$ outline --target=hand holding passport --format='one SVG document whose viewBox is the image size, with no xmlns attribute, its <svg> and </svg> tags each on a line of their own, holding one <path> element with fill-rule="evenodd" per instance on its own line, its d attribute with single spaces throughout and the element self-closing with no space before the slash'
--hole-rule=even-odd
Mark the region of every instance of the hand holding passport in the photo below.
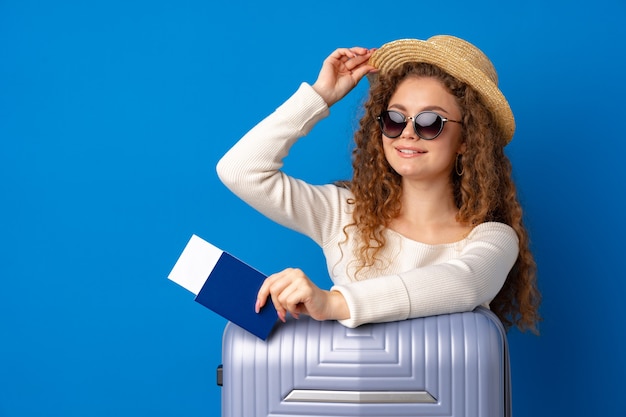
<svg viewBox="0 0 626 417">
<path fill-rule="evenodd" d="M 266 340 L 277 320 L 277 313 L 270 299 L 258 314 L 254 311 L 258 291 L 267 276 L 237 258 L 223 251 L 196 235 L 192 236 L 169 275 L 168 278 L 196 295 L 195 300 L 216 313 L 260 338 Z"/>
</svg>

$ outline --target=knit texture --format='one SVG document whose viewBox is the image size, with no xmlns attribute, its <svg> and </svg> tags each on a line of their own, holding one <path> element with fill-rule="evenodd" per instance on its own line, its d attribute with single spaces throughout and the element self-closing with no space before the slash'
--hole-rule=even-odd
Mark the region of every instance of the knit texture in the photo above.
<svg viewBox="0 0 626 417">
<path fill-rule="evenodd" d="M 294 143 L 309 132 L 317 122 L 329 114 L 329 109 L 321 97 L 308 84 L 304 83 L 288 100 L 251 130 L 224 155 L 217 165 L 217 172 L 222 182 L 234 193 L 261 213 L 278 223 L 310 237 L 321 247 L 326 258 L 329 274 L 334 284 L 331 290 L 342 292 L 350 311 L 350 318 L 340 322 L 348 327 L 355 327 L 366 323 L 390 321 L 471 310 L 480 305 L 487 306 L 500 290 L 518 255 L 518 238 L 513 228 L 501 223 L 489 222 L 476 226 L 466 238 L 454 243 L 435 245 L 426 244 L 409 239 L 392 230 L 385 230 L 388 242 L 381 254 L 379 263 L 355 276 L 357 264 L 354 252 L 355 242 L 351 235 L 346 242 L 343 232 L 344 226 L 352 222 L 351 206 L 347 202 L 352 196 L 349 190 L 333 185 L 313 185 L 287 175 L 282 171 L 283 161 Z"/>
</svg>

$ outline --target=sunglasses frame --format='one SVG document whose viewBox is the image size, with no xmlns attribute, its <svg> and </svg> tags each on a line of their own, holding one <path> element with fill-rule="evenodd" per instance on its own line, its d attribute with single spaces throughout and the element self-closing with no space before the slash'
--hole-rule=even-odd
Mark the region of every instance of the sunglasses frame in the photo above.
<svg viewBox="0 0 626 417">
<path fill-rule="evenodd" d="M 432 140 L 436 138 L 440 135 L 444 128 L 446 122 L 453 122 L 461 124 L 463 123 L 460 121 L 447 118 L 432 110 L 428 110 L 420 112 L 414 116 L 406 116 L 402 113 L 398 111 L 394 110 L 384 110 L 377 118 L 378 122 L 382 132 L 385 136 L 391 139 L 395 139 L 401 136 L 408 122 L 408 119 L 412 120 L 413 129 L 418 136 L 419 137 L 424 140 Z M 418 132 L 418 128 L 416 120 L 420 115 L 425 113 L 430 113 L 434 114 L 442 120 L 441 125 L 438 132 L 432 137 L 425 137 Z M 394 113 L 402 116 L 403 120 L 403 126 L 398 135 L 392 136 L 388 135 L 385 131 L 384 127 L 383 116 L 386 113 Z M 424 128 L 421 125 L 420 128 Z"/>
</svg>

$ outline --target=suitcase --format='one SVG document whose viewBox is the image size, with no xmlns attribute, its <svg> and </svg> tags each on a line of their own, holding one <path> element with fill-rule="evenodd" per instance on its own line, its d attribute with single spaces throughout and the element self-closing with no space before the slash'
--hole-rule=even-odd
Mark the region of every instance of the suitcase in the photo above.
<svg viewBox="0 0 626 417">
<path fill-rule="evenodd" d="M 224 331 L 222 350 L 222 363 L 218 371 L 222 392 L 222 417 L 368 416 L 391 417 L 402 416 L 511 417 L 509 358 L 506 336 L 502 324 L 490 310 L 480 307 L 473 311 L 385 323 L 365 325 L 354 329 L 347 328 L 334 321 L 319 322 L 304 316 L 298 320 L 291 319 L 275 328 L 266 342 L 229 322 Z"/>
</svg>

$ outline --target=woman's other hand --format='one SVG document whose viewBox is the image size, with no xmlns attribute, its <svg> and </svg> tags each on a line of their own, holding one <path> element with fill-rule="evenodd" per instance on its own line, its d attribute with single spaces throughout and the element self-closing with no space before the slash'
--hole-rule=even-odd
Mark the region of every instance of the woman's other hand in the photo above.
<svg viewBox="0 0 626 417">
<path fill-rule="evenodd" d="M 266 278 L 259 291 L 255 308 L 257 314 L 267 301 L 267 297 L 271 298 L 281 321 L 285 322 L 287 311 L 296 319 L 302 314 L 306 314 L 317 320 L 340 320 L 349 318 L 349 311 L 343 295 L 339 292 L 322 290 L 313 283 L 300 269 L 289 268 Z"/>
<path fill-rule="evenodd" d="M 336 50 L 324 61 L 317 80 L 312 87 L 325 101 L 329 107 L 341 99 L 354 88 L 365 75 L 376 70 L 373 66 L 369 65 L 368 61 L 371 55 L 376 50 L 359 47 L 351 48 L 340 48 Z"/>
</svg>

